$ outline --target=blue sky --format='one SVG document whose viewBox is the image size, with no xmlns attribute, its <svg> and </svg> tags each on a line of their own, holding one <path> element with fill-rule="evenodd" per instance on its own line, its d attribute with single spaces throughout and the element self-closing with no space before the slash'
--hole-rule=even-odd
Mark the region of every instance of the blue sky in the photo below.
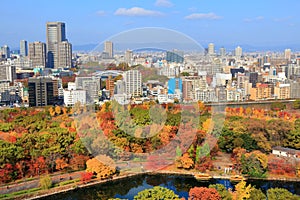
<svg viewBox="0 0 300 200">
<path fill-rule="evenodd" d="M 6 44 L 12 47 L 18 47 L 21 39 L 31 41 L 46 41 L 45 25 L 47 21 L 62 21 L 66 23 L 68 40 L 75 45 L 100 43 L 107 38 L 120 32 L 136 28 L 147 27 L 159 27 L 171 29 L 181 32 L 191 37 L 204 46 L 209 43 L 213 42 L 218 45 L 268 45 L 287 45 L 300 44 L 300 0 L 294 0 L 185 0 L 88 0 L 84 1 L 58 0 L 19 0 L 9 1 L 1 1 L 1 9 L 0 16 L 1 20 L 0 37 L 0 46 Z"/>
</svg>

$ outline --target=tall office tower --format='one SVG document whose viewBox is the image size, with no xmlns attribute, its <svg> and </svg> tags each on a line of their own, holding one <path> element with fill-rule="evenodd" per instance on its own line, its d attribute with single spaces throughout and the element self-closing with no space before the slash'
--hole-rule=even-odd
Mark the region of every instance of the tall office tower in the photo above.
<svg viewBox="0 0 300 200">
<path fill-rule="evenodd" d="M 65 31 L 65 23 L 59 22 L 49 22 L 46 24 L 47 42 L 47 66 L 50 68 L 58 68 L 59 66 L 59 43 L 64 42 L 62 41 L 67 41 Z"/>
<path fill-rule="evenodd" d="M 215 53 L 215 47 L 213 43 L 210 43 L 208 46 L 208 55 L 214 55 Z"/>
<path fill-rule="evenodd" d="M 20 43 L 20 54 L 22 57 L 26 57 L 28 54 L 28 45 L 26 40 L 21 40 Z"/>
<path fill-rule="evenodd" d="M 33 78 L 29 78 L 28 82 L 29 102 L 29 106 L 44 106 L 51 105 L 54 103 L 53 96 L 53 83 L 52 79 L 48 77 L 41 76 L 39 77 Z"/>
<path fill-rule="evenodd" d="M 104 52 L 107 53 L 109 58 L 113 58 L 113 43 L 110 41 L 106 41 L 104 44 Z"/>
<path fill-rule="evenodd" d="M 285 49 L 284 54 L 285 60 L 286 58 L 289 62 L 291 59 L 291 49 Z"/>
<path fill-rule="evenodd" d="M 242 55 L 242 49 L 239 45 L 237 48 L 236 46 L 235 53 L 236 58 L 240 59 Z"/>
<path fill-rule="evenodd" d="M 4 58 L 10 58 L 10 49 L 7 45 L 3 45 L 5 46 L 1 47 L 2 56 L 4 56 Z"/>
<path fill-rule="evenodd" d="M 142 95 L 142 76 L 140 71 L 136 70 L 129 70 L 124 73 L 124 77 L 125 85 L 126 94 L 129 95 L 136 97 Z"/>
<path fill-rule="evenodd" d="M 130 66 L 132 63 L 133 52 L 130 50 L 126 50 L 125 55 L 125 62 L 129 64 Z"/>
<path fill-rule="evenodd" d="M 223 47 L 221 47 L 219 51 L 220 51 L 220 56 L 222 57 L 226 56 L 226 49 Z"/>
<path fill-rule="evenodd" d="M 36 67 L 46 67 L 46 44 L 41 42 L 32 42 L 34 43 L 29 43 L 29 58 L 32 62 L 32 66 L 35 68 Z"/>
<path fill-rule="evenodd" d="M 60 43 L 59 44 L 59 65 L 58 65 L 59 67 L 70 68 L 72 67 L 72 46 L 69 42 L 65 41 L 64 41 Z"/>
<path fill-rule="evenodd" d="M 6 80 L 12 82 L 16 79 L 16 67 L 14 65 L 0 64 L 0 80 Z"/>
</svg>

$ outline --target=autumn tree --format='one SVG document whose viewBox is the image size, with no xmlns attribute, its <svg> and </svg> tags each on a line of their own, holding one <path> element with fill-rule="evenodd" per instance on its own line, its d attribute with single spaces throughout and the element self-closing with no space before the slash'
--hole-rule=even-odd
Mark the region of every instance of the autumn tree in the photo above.
<svg viewBox="0 0 300 200">
<path fill-rule="evenodd" d="M 92 179 L 93 173 L 91 172 L 83 172 L 79 175 L 81 175 L 81 178 L 80 179 L 82 183 L 86 183 L 90 181 Z"/>
<path fill-rule="evenodd" d="M 232 194 L 227 190 L 223 184 L 212 184 L 208 186 L 210 187 L 208 188 L 213 188 L 217 190 L 220 195 L 222 200 L 232 200 Z"/>
<path fill-rule="evenodd" d="M 197 187 L 193 187 L 195 188 L 190 189 L 189 194 L 189 200 L 204 200 L 202 199 L 209 200 L 220 200 L 222 199 L 220 195 L 216 189 L 214 188 Z"/>
<path fill-rule="evenodd" d="M 86 166 L 87 166 L 86 170 L 87 172 L 91 172 L 97 175 L 98 178 L 103 179 L 111 177 L 112 175 L 116 173 L 116 168 L 110 159 L 104 156 L 100 157 L 98 157 L 90 159 L 86 162 Z M 104 159 L 108 159 L 107 160 L 105 165 L 103 162 Z M 102 159 L 102 163 L 101 161 Z"/>
<path fill-rule="evenodd" d="M 233 195 L 236 200 L 241 200 L 248 199 L 250 198 L 250 194 L 252 190 L 252 186 L 250 184 L 247 186 L 246 187 L 246 182 L 244 181 L 242 181 L 238 183 L 235 187 L 235 191 Z"/>
<path fill-rule="evenodd" d="M 190 157 L 188 153 L 185 153 L 184 155 L 176 160 L 176 166 L 179 168 L 190 169 L 194 167 L 194 162 Z"/>
</svg>

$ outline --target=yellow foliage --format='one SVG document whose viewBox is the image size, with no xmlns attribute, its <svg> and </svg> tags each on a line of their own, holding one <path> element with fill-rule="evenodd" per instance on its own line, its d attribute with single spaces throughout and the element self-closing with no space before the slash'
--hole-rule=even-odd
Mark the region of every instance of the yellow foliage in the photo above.
<svg viewBox="0 0 300 200">
<path fill-rule="evenodd" d="M 235 191 L 233 195 L 233 198 L 236 200 L 240 200 L 249 199 L 250 197 L 250 193 L 253 188 L 252 187 L 250 184 L 247 186 L 246 187 L 246 182 L 244 181 L 242 181 L 238 183 L 235 187 Z"/>
<path fill-rule="evenodd" d="M 203 126 L 203 130 L 207 133 L 211 132 L 213 128 L 213 122 L 211 118 L 208 118 L 204 123 L 203 121 L 203 125 L 201 126 Z"/>
<path fill-rule="evenodd" d="M 50 116 L 53 116 L 51 117 L 55 116 L 55 111 L 52 106 L 51 108 L 50 106 L 49 110 Z"/>
<path fill-rule="evenodd" d="M 86 171 L 89 172 L 96 173 L 98 178 L 103 179 L 111 177 L 115 172 L 116 174 L 116 168 L 113 163 L 112 164 L 108 157 L 106 156 L 101 156 L 103 157 L 98 156 L 100 157 L 89 159 L 86 163 L 87 168 Z M 102 163 L 104 162 L 108 164 L 108 165 Z"/>
</svg>

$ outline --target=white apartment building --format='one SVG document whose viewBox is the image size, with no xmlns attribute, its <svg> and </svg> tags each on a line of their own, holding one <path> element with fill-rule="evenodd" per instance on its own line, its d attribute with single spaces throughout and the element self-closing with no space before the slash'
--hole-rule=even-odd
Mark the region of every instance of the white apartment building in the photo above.
<svg viewBox="0 0 300 200">
<path fill-rule="evenodd" d="M 125 86 L 125 93 L 134 97 L 143 95 L 142 94 L 142 76 L 140 71 L 136 70 L 130 70 L 125 72 L 123 78 L 124 76 Z"/>
<path fill-rule="evenodd" d="M 86 91 L 82 90 L 64 90 L 64 104 L 67 106 L 73 106 L 76 104 L 74 103 L 80 102 L 81 105 L 85 105 L 86 103 Z"/>
</svg>

